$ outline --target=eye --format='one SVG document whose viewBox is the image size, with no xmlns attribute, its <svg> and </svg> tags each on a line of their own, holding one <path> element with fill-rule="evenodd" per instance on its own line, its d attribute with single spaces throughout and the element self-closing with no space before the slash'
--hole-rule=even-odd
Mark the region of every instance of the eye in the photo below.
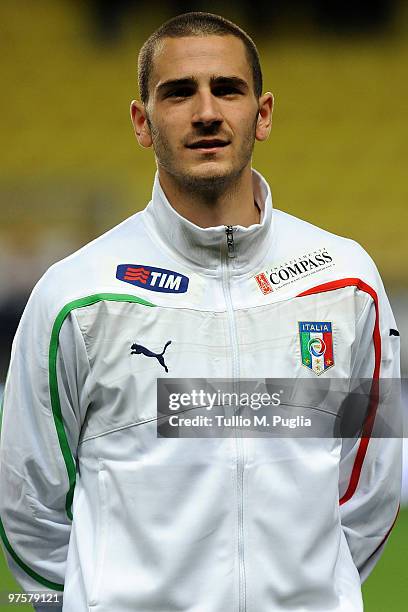
<svg viewBox="0 0 408 612">
<path fill-rule="evenodd" d="M 193 90 L 192 89 L 187 87 L 182 87 L 184 88 L 179 88 L 168 92 L 165 97 L 167 98 L 171 97 L 172 98 L 184 98 L 189 96 L 193 94 Z"/>
<path fill-rule="evenodd" d="M 238 87 L 227 85 L 222 85 L 224 86 L 219 86 L 215 88 L 214 89 L 214 95 L 220 96 L 239 95 L 242 93 Z"/>
</svg>

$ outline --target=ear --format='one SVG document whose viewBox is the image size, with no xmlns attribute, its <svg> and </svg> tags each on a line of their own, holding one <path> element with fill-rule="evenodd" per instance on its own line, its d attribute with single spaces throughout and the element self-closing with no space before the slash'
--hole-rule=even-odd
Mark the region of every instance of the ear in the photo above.
<svg viewBox="0 0 408 612">
<path fill-rule="evenodd" d="M 152 141 L 151 134 L 147 119 L 147 115 L 145 107 L 142 103 L 136 100 L 132 100 L 130 107 L 130 114 L 136 138 L 141 146 L 147 148 L 152 145 Z"/>
<path fill-rule="evenodd" d="M 266 140 L 269 136 L 271 130 L 272 124 L 272 115 L 274 103 L 274 98 L 272 93 L 268 92 L 259 97 L 259 109 L 257 122 L 256 129 L 256 138 L 258 141 L 262 141 Z"/>
</svg>

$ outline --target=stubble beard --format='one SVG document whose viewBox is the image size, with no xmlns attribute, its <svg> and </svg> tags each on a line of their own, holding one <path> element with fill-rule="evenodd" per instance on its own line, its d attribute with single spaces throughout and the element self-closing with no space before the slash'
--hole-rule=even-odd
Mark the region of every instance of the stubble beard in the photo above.
<svg viewBox="0 0 408 612">
<path fill-rule="evenodd" d="M 242 146 L 239 152 L 239 156 L 235 164 L 227 170 L 218 173 L 210 170 L 206 173 L 196 174 L 186 171 L 177 164 L 176 155 L 172 150 L 169 142 L 165 135 L 159 131 L 155 125 L 148 120 L 155 154 L 158 166 L 164 169 L 172 178 L 179 189 L 184 192 L 190 192 L 194 197 L 208 201 L 214 201 L 227 191 L 234 191 L 241 175 L 251 160 L 255 141 L 255 133 L 258 114 L 256 114 L 255 120 L 244 135 Z M 209 131 L 205 134 L 199 134 L 204 137 L 217 136 Z"/>
</svg>

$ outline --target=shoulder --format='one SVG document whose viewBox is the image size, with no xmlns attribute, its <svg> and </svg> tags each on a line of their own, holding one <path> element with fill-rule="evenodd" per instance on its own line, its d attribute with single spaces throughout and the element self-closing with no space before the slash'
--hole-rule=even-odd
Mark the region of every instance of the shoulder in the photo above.
<svg viewBox="0 0 408 612">
<path fill-rule="evenodd" d="M 276 252 L 281 259 L 288 259 L 317 258 L 322 257 L 326 260 L 324 265 L 320 266 L 322 270 L 330 264 L 329 279 L 355 278 L 375 287 L 381 282 L 377 268 L 371 257 L 359 243 L 349 238 L 340 236 L 280 210 L 274 210 L 274 229 Z"/>
<path fill-rule="evenodd" d="M 26 309 L 39 315 L 44 319 L 54 320 L 58 313 L 69 304 L 84 297 L 104 292 L 115 292 L 115 273 L 118 260 L 127 261 L 136 244 L 140 245 L 146 239 L 141 213 L 137 213 L 82 247 L 74 253 L 55 263 L 49 268 L 34 287 Z"/>
</svg>

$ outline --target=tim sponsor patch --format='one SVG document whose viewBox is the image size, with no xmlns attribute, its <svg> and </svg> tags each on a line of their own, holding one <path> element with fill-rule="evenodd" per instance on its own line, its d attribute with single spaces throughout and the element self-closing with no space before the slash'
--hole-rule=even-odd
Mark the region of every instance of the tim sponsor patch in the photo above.
<svg viewBox="0 0 408 612">
<path fill-rule="evenodd" d="M 302 321 L 298 323 L 299 327 L 299 335 L 301 354 L 301 364 L 313 371 L 316 375 L 320 375 L 328 369 L 334 366 L 333 338 L 331 322 Z"/>
<path fill-rule="evenodd" d="M 334 266 L 333 258 L 326 248 L 323 248 L 285 262 L 277 266 L 271 267 L 256 274 L 254 278 L 260 291 L 265 295 L 269 294 L 303 278 Z"/>
<path fill-rule="evenodd" d="M 165 293 L 184 293 L 188 290 L 189 278 L 183 274 L 170 270 L 138 264 L 121 264 L 117 266 L 116 277 L 119 280 L 147 290 Z"/>
</svg>

